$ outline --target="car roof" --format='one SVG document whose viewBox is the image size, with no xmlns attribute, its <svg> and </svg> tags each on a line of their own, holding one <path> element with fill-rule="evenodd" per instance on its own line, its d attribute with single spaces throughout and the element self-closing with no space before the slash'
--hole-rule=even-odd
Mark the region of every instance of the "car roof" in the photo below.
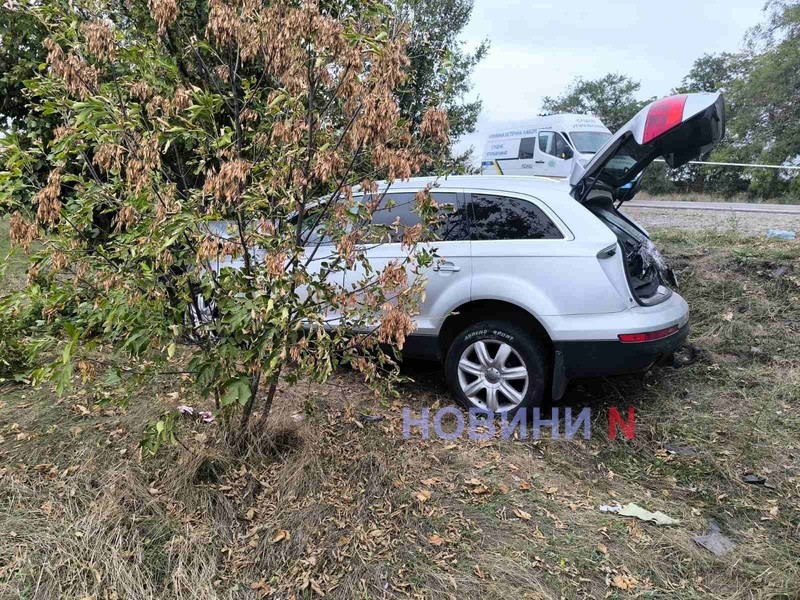
<svg viewBox="0 0 800 600">
<path fill-rule="evenodd" d="M 463 189 L 482 190 L 496 192 L 515 192 L 524 193 L 537 197 L 545 197 L 549 200 L 561 197 L 566 201 L 575 201 L 569 195 L 570 187 L 566 180 L 545 177 L 527 176 L 504 176 L 466 175 L 462 176 L 418 177 L 402 181 L 398 180 L 389 186 L 389 191 L 400 191 L 419 190 L 431 183 L 435 189 Z M 386 190 L 387 182 L 378 182 L 381 190 Z"/>
</svg>

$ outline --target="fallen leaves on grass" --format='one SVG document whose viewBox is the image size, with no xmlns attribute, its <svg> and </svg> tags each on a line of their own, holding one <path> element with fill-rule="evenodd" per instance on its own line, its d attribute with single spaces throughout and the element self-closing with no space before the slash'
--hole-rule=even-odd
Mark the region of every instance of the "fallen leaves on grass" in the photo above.
<svg viewBox="0 0 800 600">
<path fill-rule="evenodd" d="M 278 529 L 274 534 L 270 540 L 270 543 L 273 544 L 279 543 L 285 541 L 291 540 L 291 535 L 289 531 L 285 529 Z"/>
<path fill-rule="evenodd" d="M 419 502 L 423 503 L 431 498 L 431 492 L 428 490 L 418 490 L 414 495 Z"/>
<path fill-rule="evenodd" d="M 516 516 L 520 519 L 523 520 L 527 521 L 531 519 L 531 514 L 523 510 L 518 508 L 514 508 L 512 512 Z"/>
<path fill-rule="evenodd" d="M 610 583 L 611 586 L 621 590 L 628 591 L 634 590 L 638 586 L 638 581 L 634 578 L 630 576 L 624 575 L 616 575 L 611 578 Z"/>
</svg>

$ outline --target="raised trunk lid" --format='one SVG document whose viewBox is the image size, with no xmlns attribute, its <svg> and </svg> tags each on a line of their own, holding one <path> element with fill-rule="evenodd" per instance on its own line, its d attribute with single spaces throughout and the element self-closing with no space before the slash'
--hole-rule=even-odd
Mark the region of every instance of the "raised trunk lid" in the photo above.
<svg viewBox="0 0 800 600">
<path fill-rule="evenodd" d="M 673 96 L 656 100 L 643 109 L 630 121 L 612 136 L 606 144 L 586 163 L 576 160 L 573 165 L 570 181 L 572 196 L 584 203 L 595 186 L 610 191 L 615 202 L 630 200 L 638 190 L 643 170 L 657 158 L 663 158 L 671 168 L 677 168 L 713 149 L 723 138 L 725 129 L 724 100 L 721 93 L 694 93 Z"/>
</svg>

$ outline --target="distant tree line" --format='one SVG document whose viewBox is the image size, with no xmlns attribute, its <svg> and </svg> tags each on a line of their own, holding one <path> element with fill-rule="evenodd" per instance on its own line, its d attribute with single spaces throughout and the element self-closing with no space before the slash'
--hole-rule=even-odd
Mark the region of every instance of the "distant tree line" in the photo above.
<svg viewBox="0 0 800 600">
<path fill-rule="evenodd" d="M 782 165 L 800 165 L 800 3 L 796 0 L 772 0 L 765 6 L 766 20 L 747 33 L 743 51 L 736 53 L 706 54 L 698 58 L 679 86 L 671 90 L 673 94 L 722 90 L 726 98 L 727 132 L 725 141 L 701 160 Z M 674 171 L 656 162 L 645 173 L 644 190 L 654 194 L 697 192 L 730 196 L 740 195 L 760 199 L 770 198 L 791 200 L 800 198 L 800 177 L 796 172 L 770 169 L 689 165 Z M 597 80 L 576 79 L 561 96 L 544 98 L 543 107 L 547 112 L 580 112 L 596 115 L 612 132 L 622 126 L 653 98 L 638 100 L 636 94 L 640 88 L 639 82 L 623 74 L 611 73 Z"/>
</svg>

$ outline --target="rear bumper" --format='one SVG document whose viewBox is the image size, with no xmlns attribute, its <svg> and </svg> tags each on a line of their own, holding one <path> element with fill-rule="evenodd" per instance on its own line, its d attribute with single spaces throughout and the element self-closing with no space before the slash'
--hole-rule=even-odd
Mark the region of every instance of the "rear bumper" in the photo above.
<svg viewBox="0 0 800 600">
<path fill-rule="evenodd" d="M 689 326 L 686 322 L 677 332 L 665 338 L 649 342 L 633 343 L 625 343 L 614 340 L 568 341 L 554 343 L 556 352 L 561 354 L 561 361 L 563 365 L 563 375 L 567 378 L 595 377 L 639 372 L 645 370 L 660 359 L 677 350 L 685 341 L 689 332 Z"/>
</svg>

